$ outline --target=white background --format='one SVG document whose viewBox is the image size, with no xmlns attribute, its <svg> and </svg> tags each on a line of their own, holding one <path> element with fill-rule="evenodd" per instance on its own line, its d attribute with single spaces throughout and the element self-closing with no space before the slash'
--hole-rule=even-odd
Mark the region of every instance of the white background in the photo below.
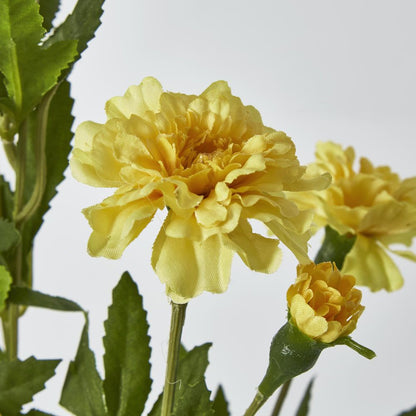
<svg viewBox="0 0 416 416">
<path fill-rule="evenodd" d="M 104 102 L 115 95 L 122 95 L 129 85 L 138 83 L 147 75 L 156 76 L 167 90 L 198 94 L 217 79 L 228 80 L 235 95 L 260 110 L 266 125 L 285 132 L 294 139 L 301 164 L 312 162 L 315 143 L 319 140 L 331 140 L 354 146 L 358 155 L 366 155 L 377 164 L 388 164 L 403 177 L 415 175 L 416 85 L 415 78 L 416 5 L 414 1 L 347 1 L 327 0 L 277 1 L 107 0 L 101 28 L 72 74 L 75 126 L 84 120 L 105 121 Z M 143 296 L 151 327 L 153 358 L 153 402 L 161 390 L 167 346 L 169 307 L 163 287 L 150 267 L 151 246 L 163 219 L 161 213 L 118 261 L 90 258 L 85 251 L 90 229 L 80 212 L 82 208 L 99 202 L 113 191 L 92 188 L 75 182 L 67 171 L 67 178 L 61 186 L 37 238 L 35 254 L 35 289 L 75 300 L 90 312 L 92 345 L 98 356 L 98 364 L 101 369 L 103 323 L 113 288 L 124 270 L 130 270 Z M 416 264 L 397 260 L 406 279 L 404 287 L 394 294 L 364 292 L 365 311 L 354 334 L 356 340 L 374 349 L 379 356 L 370 362 L 343 346 L 325 351 L 312 371 L 295 380 L 282 414 L 293 415 L 306 385 L 312 376 L 316 377 L 310 416 L 361 415 L 393 416 L 416 405 L 416 362 L 414 352 L 416 340 Z M 221 381 L 225 389 L 233 415 L 242 415 L 255 393 L 255 388 L 265 371 L 270 340 L 284 322 L 286 310 L 285 293 L 295 276 L 295 257 L 285 249 L 283 263 L 277 273 L 269 276 L 250 271 L 235 256 L 230 287 L 223 295 L 205 294 L 191 301 L 184 330 L 184 344 L 189 348 L 213 340 L 206 382 L 213 391 Z M 69 414 L 56 404 L 68 362 L 74 356 L 83 322 L 79 314 L 53 312 L 32 308 L 22 318 L 20 331 L 21 359 L 33 354 L 40 358 L 64 358 L 56 377 L 47 384 L 48 390 L 36 396 L 35 406 L 59 415 Z M 321 242 L 318 235 L 312 242 L 311 258 Z M 269 415 L 274 399 L 258 415 Z M 73 1 L 63 1 L 63 10 L 70 11 Z M 3 172 L 4 156 L 0 160 Z"/>
</svg>

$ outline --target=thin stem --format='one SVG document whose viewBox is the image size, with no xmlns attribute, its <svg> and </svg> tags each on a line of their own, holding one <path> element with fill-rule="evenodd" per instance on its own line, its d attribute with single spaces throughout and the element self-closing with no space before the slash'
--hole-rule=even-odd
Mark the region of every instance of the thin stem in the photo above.
<svg viewBox="0 0 416 416">
<path fill-rule="evenodd" d="M 182 331 L 185 319 L 186 310 L 187 304 L 178 304 L 171 302 L 172 310 L 170 332 L 169 341 L 167 362 L 165 382 L 163 395 L 161 416 L 170 416 L 173 408 L 175 390 L 177 381 L 176 379 Z"/>
<path fill-rule="evenodd" d="M 284 383 L 280 390 L 275 406 L 272 412 L 271 416 L 278 416 L 280 413 L 280 411 L 285 400 L 291 384 L 292 379 L 290 379 L 290 380 Z"/>
<path fill-rule="evenodd" d="M 267 400 L 267 399 L 261 392 L 257 391 L 256 395 L 253 400 L 249 407 L 246 411 L 244 415 L 245 416 L 252 416 L 256 414 L 257 412 L 263 405 Z"/>
</svg>

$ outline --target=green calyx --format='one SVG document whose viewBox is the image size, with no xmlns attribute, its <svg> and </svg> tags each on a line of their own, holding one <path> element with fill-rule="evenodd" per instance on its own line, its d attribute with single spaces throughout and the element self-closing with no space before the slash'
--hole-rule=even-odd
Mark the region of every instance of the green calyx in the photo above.
<svg viewBox="0 0 416 416">
<path fill-rule="evenodd" d="M 368 359 L 375 358 L 375 353 L 371 350 L 359 344 L 347 336 L 339 338 L 331 343 L 325 343 L 313 339 L 303 333 L 293 324 L 289 318 L 288 322 L 279 330 L 273 339 L 271 344 L 269 356 L 269 365 L 265 375 L 257 390 L 265 399 L 269 397 L 283 384 L 295 377 L 307 371 L 313 367 L 324 349 L 338 345 L 344 345 L 348 346 L 361 355 Z"/>
</svg>

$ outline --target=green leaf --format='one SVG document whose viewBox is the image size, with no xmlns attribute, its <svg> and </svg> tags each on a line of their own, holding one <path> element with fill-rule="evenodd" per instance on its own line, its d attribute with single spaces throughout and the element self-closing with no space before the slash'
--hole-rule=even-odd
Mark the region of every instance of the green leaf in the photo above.
<svg viewBox="0 0 416 416">
<path fill-rule="evenodd" d="M 188 352 L 182 346 L 180 352 L 180 357 L 177 375 L 178 384 L 175 391 L 174 406 L 172 416 L 206 416 L 215 414 L 213 404 L 210 400 L 210 392 L 207 387 L 205 381 L 205 372 L 208 365 L 208 353 L 211 343 L 206 343 L 193 349 Z M 158 398 L 148 416 L 161 416 L 163 393 Z"/>
<path fill-rule="evenodd" d="M 207 387 L 205 381 L 205 372 L 208 365 L 208 351 L 212 344 L 206 343 L 193 349 L 180 361 L 177 378 L 180 381 L 175 392 L 175 399 L 173 416 L 193 416 L 195 415 L 202 416 L 214 415 L 213 405 L 210 401 L 210 392 Z"/>
<path fill-rule="evenodd" d="M 1 174 L 0 177 L 0 216 L 12 222 L 13 216 L 14 197 L 9 184 Z"/>
<path fill-rule="evenodd" d="M 59 9 L 60 4 L 60 0 L 39 0 L 39 11 L 40 13 L 43 17 L 43 26 L 48 32 L 52 27 L 52 22 L 55 16 Z"/>
<path fill-rule="evenodd" d="M 315 259 L 315 263 L 326 262 L 330 261 L 336 263 L 338 269 L 341 270 L 344 262 L 345 257 L 351 249 L 355 242 L 356 236 L 345 234 L 347 235 L 340 235 L 337 231 L 333 230 L 330 226 L 326 226 L 325 231 L 325 238 L 323 243 Z"/>
<path fill-rule="evenodd" d="M 20 235 L 13 223 L 6 220 L 0 218 L 0 252 L 6 251 L 16 246 L 20 239 Z"/>
<path fill-rule="evenodd" d="M 213 407 L 215 416 L 229 416 L 230 414 L 228 410 L 228 405 L 222 386 L 219 386 L 216 393 L 213 403 Z"/>
<path fill-rule="evenodd" d="M 0 311 L 2 311 L 3 310 L 5 306 L 5 302 L 8 297 L 8 295 L 12 281 L 12 278 L 10 274 L 6 268 L 2 265 L 0 265 Z"/>
<path fill-rule="evenodd" d="M 42 25 L 42 20 L 37 2 L 30 0 L 1 0 L 0 5 L 0 70 L 3 74 L 5 85 L 9 98 L 8 106 L 15 114 L 18 123 L 22 121 L 26 116 L 41 100 L 44 94 L 56 84 L 61 71 L 67 67 L 74 58 L 77 51 L 77 46 L 74 40 L 58 42 L 45 49 L 40 43 L 45 31 Z"/>
<path fill-rule="evenodd" d="M 42 411 L 35 409 L 31 409 L 28 413 L 22 414 L 20 415 L 23 416 L 53 416 L 52 414 L 46 413 Z"/>
<path fill-rule="evenodd" d="M 142 299 L 135 284 L 126 271 L 113 291 L 113 302 L 108 311 L 108 319 L 104 322 L 105 330 L 104 344 L 105 350 L 104 360 L 105 372 L 104 388 L 109 416 L 129 416 L 142 413 L 151 386 L 150 369 L 150 356 L 151 350 L 149 344 L 148 327 L 145 311 L 142 304 Z"/>
<path fill-rule="evenodd" d="M 36 360 L 33 356 L 24 361 L 14 360 L 16 361 L 6 361 L 0 362 L 0 413 L 9 416 L 19 415 L 22 405 L 31 401 L 34 394 L 44 389 L 44 383 L 55 375 L 55 369 L 61 360 Z"/>
<path fill-rule="evenodd" d="M 88 322 L 85 323 L 75 360 L 70 363 L 63 389 L 60 404 L 77 416 L 106 416 L 104 400 L 103 383 L 97 371 L 94 353 L 89 349 L 88 332 Z"/>
<path fill-rule="evenodd" d="M 10 289 L 9 298 L 9 302 L 20 305 L 40 307 L 54 310 L 65 311 L 69 311 L 74 312 L 79 311 L 83 312 L 84 310 L 76 303 L 70 300 L 60 297 L 51 296 L 25 287 L 18 287 L 14 286 Z"/>
<path fill-rule="evenodd" d="M 313 386 L 314 380 L 312 378 L 308 385 L 298 409 L 295 416 L 307 416 L 309 411 L 309 404 L 311 397 L 311 391 Z"/>
<path fill-rule="evenodd" d="M 416 416 L 416 407 L 413 408 L 413 409 L 403 412 L 398 416 Z"/>
<path fill-rule="evenodd" d="M 342 337 L 337 339 L 329 345 L 332 345 L 330 346 L 341 345 L 345 345 L 349 347 L 365 358 L 370 359 L 372 359 L 376 357 L 376 355 L 374 351 L 358 343 L 348 336 L 344 337 Z"/>
<path fill-rule="evenodd" d="M 53 35 L 45 43 L 46 46 L 52 45 L 60 41 L 65 41 L 74 39 L 78 41 L 77 47 L 78 53 L 77 59 L 79 59 L 80 55 L 86 48 L 88 43 L 94 36 L 95 32 L 101 23 L 100 18 L 103 12 L 102 5 L 105 0 L 78 0 L 78 1 L 73 11 L 59 27 L 55 30 Z"/>
</svg>

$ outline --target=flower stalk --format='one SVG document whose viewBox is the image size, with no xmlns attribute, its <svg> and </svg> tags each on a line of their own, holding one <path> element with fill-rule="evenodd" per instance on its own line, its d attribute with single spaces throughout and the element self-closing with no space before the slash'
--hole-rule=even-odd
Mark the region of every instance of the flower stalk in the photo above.
<svg viewBox="0 0 416 416">
<path fill-rule="evenodd" d="M 274 408 L 273 409 L 271 416 L 279 416 L 282 407 L 285 400 L 291 384 L 292 380 L 293 379 L 291 379 L 284 383 L 279 392 L 279 394 Z"/>
<path fill-rule="evenodd" d="M 165 382 L 163 395 L 161 416 L 170 416 L 173 409 L 175 389 L 177 380 L 176 380 L 179 358 L 179 354 L 181 342 L 182 331 L 185 319 L 187 303 L 183 304 L 178 304 L 171 301 L 172 309 L 170 331 Z"/>
</svg>

